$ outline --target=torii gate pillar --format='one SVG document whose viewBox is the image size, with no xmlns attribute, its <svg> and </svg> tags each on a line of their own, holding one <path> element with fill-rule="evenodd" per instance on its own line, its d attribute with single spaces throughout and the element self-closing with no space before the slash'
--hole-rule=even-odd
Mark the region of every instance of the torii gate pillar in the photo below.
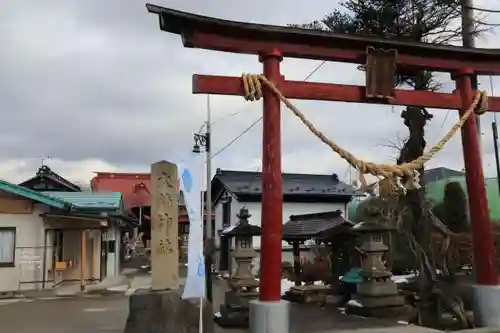
<svg viewBox="0 0 500 333">
<path fill-rule="evenodd" d="M 473 199 L 469 198 L 469 211 L 471 218 L 472 239 L 474 258 L 474 271 L 477 283 L 474 287 L 474 320 L 478 325 L 492 327 L 500 327 L 500 304 L 499 300 L 500 290 L 499 281 L 496 266 L 496 257 L 486 194 L 486 188 L 483 171 L 481 153 L 476 124 L 476 115 L 472 115 L 462 128 L 462 140 L 467 190 L 469 196 L 474 195 Z M 460 115 L 464 114 L 471 102 L 473 94 L 471 83 L 471 77 L 475 72 L 469 68 L 465 68 L 455 74 L 456 86 L 462 100 L 462 107 L 460 111 Z"/>
<path fill-rule="evenodd" d="M 287 301 L 281 300 L 281 280 L 276 277 L 281 276 L 282 242 L 282 225 L 283 221 L 282 202 L 283 193 L 281 165 L 281 126 L 280 99 L 269 89 L 263 86 L 263 125 L 262 170 L 262 218 L 261 225 L 262 231 L 260 265 L 260 287 L 259 300 L 250 302 L 250 329 L 252 333 L 289 333 L 289 305 Z M 282 53 L 275 48 L 268 52 L 259 54 L 259 59 L 263 64 L 263 74 L 278 87 L 282 77 L 280 71 L 280 63 L 282 59 Z"/>
</svg>

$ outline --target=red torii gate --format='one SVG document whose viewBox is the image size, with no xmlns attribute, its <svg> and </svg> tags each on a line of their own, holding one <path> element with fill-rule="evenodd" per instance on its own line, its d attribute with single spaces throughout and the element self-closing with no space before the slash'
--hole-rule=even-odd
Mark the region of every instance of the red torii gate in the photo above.
<svg viewBox="0 0 500 333">
<path fill-rule="evenodd" d="M 392 105 L 418 106 L 431 108 L 458 109 L 462 115 L 472 102 L 471 74 L 489 75 L 500 74 L 500 50 L 480 49 L 466 49 L 461 47 L 407 42 L 363 36 L 319 32 L 294 28 L 229 21 L 192 14 L 148 4 L 147 10 L 159 16 L 161 30 L 181 35 L 185 47 L 258 55 L 263 65 L 263 73 L 288 99 L 298 99 L 387 104 L 388 96 Z M 376 49 L 395 50 L 392 61 L 399 68 L 448 72 L 456 82 L 456 93 L 443 93 L 424 91 L 392 90 L 381 99 L 367 97 L 367 87 L 361 86 L 292 81 L 285 80 L 280 71 L 280 63 L 284 57 L 289 57 L 366 64 L 370 47 Z M 264 85 L 263 105 L 262 206 L 261 274 L 260 301 L 280 301 L 282 213 L 280 99 Z M 490 220 L 476 126 L 476 116 L 472 115 L 462 129 L 462 138 L 473 239 L 473 245 L 477 284 L 482 285 L 498 285 L 498 277 L 495 261 L 495 251 Z M 238 77 L 193 75 L 193 93 L 243 95 L 242 79 Z M 500 97 L 489 97 L 489 111 L 500 112 Z"/>
</svg>

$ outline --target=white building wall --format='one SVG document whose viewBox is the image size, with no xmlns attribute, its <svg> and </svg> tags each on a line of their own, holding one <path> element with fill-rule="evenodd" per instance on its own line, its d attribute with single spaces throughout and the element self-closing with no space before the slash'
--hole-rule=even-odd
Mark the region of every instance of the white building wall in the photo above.
<svg viewBox="0 0 500 333">
<path fill-rule="evenodd" d="M 0 267 L 0 292 L 11 292 L 23 290 L 34 290 L 43 288 L 43 280 L 45 276 L 45 288 L 52 288 L 54 284 L 63 280 L 68 281 L 75 281 L 81 278 L 81 230 L 65 230 L 63 234 L 63 256 L 60 260 L 70 260 L 74 261 L 74 266 L 64 271 L 53 281 L 51 272 L 53 256 L 53 233 L 49 231 L 45 240 L 46 226 L 40 214 L 47 212 L 49 208 L 42 204 L 35 204 L 33 214 L 0 214 L 0 227 L 16 227 L 15 260 L 14 267 Z M 87 266 L 85 278 L 90 279 L 100 279 L 100 238 L 100 232 L 87 233 Z M 120 264 L 119 255 L 121 239 L 120 227 L 112 226 L 108 231 L 108 239 L 115 239 L 115 253 L 109 253 L 107 262 L 108 276 L 117 276 L 120 272 Z M 92 249 L 95 245 L 98 255 L 94 258 Z M 44 259 L 45 253 L 45 274 L 43 273 Z"/>
<path fill-rule="evenodd" d="M 121 235 L 120 228 L 112 224 L 107 231 L 106 241 L 115 241 L 114 253 L 108 252 L 107 263 L 106 262 L 107 268 L 107 277 L 119 276 L 120 272 L 120 264 L 119 259 L 120 255 L 120 251 Z"/>
<path fill-rule="evenodd" d="M 222 229 L 222 204 L 217 204 L 214 209 L 215 219 L 215 231 L 216 235 L 215 240 L 215 246 L 218 248 L 220 245 L 220 238 L 217 233 Z"/>
<path fill-rule="evenodd" d="M 45 212 L 46 208 L 44 205 L 35 205 L 34 209 L 32 214 L 0 214 L 0 227 L 16 227 L 15 262 L 14 267 L 0 267 L 0 292 L 8 292 L 22 290 L 38 289 L 42 287 L 43 273 L 43 260 L 44 252 L 46 257 L 46 270 L 45 277 L 47 280 L 48 271 L 51 267 L 52 257 L 52 251 L 49 251 L 51 239 L 47 238 L 46 250 L 44 251 L 45 228 L 43 220 L 39 215 Z M 49 287 L 48 282 L 45 287 Z"/>
<path fill-rule="evenodd" d="M 283 217 L 282 224 L 286 223 L 289 219 L 291 215 L 295 215 L 315 213 L 340 210 L 344 218 L 348 218 L 347 213 L 347 203 L 307 203 L 285 202 L 283 204 Z M 251 215 L 249 222 L 255 225 L 261 226 L 262 214 L 260 202 L 239 202 L 233 198 L 231 205 L 231 225 L 237 224 L 238 220 L 237 215 L 242 207 L 246 207 Z M 291 250 L 291 245 L 285 242 L 282 242 L 282 246 L 284 250 L 282 253 L 282 262 L 288 262 L 293 263 L 293 254 Z M 222 204 L 218 204 L 215 208 L 216 231 L 222 229 Z M 259 252 L 259 257 L 255 258 L 253 263 L 254 267 L 254 273 L 257 273 L 259 269 L 260 254 Z M 260 249 L 260 237 L 253 237 L 253 244 L 255 249 Z M 310 251 L 302 251 L 301 255 L 305 256 L 312 260 Z M 216 237 L 216 245 L 219 246 L 220 242 L 220 237 Z M 236 267 L 234 261 L 232 267 Z M 233 241 L 233 249 L 234 247 L 234 239 Z"/>
<path fill-rule="evenodd" d="M 283 224 L 287 222 L 291 215 L 295 215 L 315 213 L 340 210 L 345 218 L 346 210 L 346 204 L 342 203 L 289 203 L 285 202 L 283 205 Z M 261 226 L 262 216 L 261 203 L 259 202 L 240 203 L 233 199 L 231 210 L 232 215 L 231 218 L 231 225 L 235 224 L 238 220 L 237 215 L 241 208 L 245 206 L 251 214 L 250 223 L 256 225 Z M 260 247 L 260 237 L 254 237 L 253 242 L 254 248 L 259 249 Z M 283 242 L 283 247 L 291 247 L 287 242 Z"/>
</svg>

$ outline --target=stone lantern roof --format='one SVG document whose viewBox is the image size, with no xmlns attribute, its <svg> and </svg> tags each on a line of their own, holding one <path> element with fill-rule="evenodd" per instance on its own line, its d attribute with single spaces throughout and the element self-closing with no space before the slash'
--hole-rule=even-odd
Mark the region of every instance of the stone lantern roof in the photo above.
<svg viewBox="0 0 500 333">
<path fill-rule="evenodd" d="M 362 233 L 382 233 L 386 232 L 395 231 L 395 228 L 387 224 L 383 224 L 374 222 L 359 222 L 352 228 L 355 232 Z"/>
<path fill-rule="evenodd" d="M 237 216 L 239 219 L 238 223 L 223 230 L 221 234 L 224 236 L 228 237 L 249 236 L 257 236 L 261 235 L 261 227 L 254 225 L 250 224 L 248 220 L 251 216 L 247 208 L 243 206 Z"/>
</svg>

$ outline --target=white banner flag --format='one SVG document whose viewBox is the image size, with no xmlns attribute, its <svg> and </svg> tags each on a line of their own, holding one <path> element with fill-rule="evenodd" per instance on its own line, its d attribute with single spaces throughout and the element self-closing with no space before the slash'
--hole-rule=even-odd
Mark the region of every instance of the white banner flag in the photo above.
<svg viewBox="0 0 500 333">
<path fill-rule="evenodd" d="M 191 154 L 189 158 L 183 161 L 179 165 L 179 174 L 181 189 L 188 214 L 189 220 L 188 253 L 188 267 L 187 278 L 182 298 L 205 298 L 205 268 L 203 252 L 203 227 L 201 205 L 202 194 L 201 179 L 201 168 L 203 167 L 202 154 Z"/>
</svg>

